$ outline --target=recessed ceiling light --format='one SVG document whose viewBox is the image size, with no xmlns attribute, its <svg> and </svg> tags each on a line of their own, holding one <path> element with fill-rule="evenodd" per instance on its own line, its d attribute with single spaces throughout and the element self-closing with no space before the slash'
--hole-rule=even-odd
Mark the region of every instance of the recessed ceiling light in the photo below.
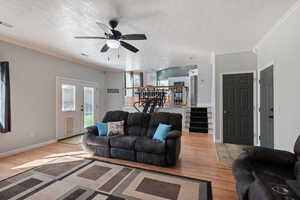
<svg viewBox="0 0 300 200">
<path fill-rule="evenodd" d="M 6 23 L 2 21 L 0 21 L 0 25 L 10 28 L 13 28 L 13 25 Z"/>
</svg>

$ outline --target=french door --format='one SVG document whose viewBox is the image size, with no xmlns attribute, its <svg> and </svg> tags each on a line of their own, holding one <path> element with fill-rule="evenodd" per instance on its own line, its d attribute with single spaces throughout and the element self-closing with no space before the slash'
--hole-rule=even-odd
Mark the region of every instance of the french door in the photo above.
<svg viewBox="0 0 300 200">
<path fill-rule="evenodd" d="M 98 115 L 98 97 L 99 97 L 96 83 L 87 82 L 78 80 L 74 80 L 65 78 L 57 78 L 57 120 L 56 118 L 57 123 L 56 128 L 57 139 L 61 139 L 73 136 L 84 133 L 84 128 L 94 125 Z"/>
</svg>

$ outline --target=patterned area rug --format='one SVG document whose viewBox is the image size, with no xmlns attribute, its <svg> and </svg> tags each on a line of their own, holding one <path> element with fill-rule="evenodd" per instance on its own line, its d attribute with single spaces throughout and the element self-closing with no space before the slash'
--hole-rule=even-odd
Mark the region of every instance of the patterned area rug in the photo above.
<svg viewBox="0 0 300 200">
<path fill-rule="evenodd" d="M 207 181 L 165 174 L 152 171 L 95 160 L 90 160 L 72 157 L 62 157 L 50 163 L 28 171 L 7 179 L 0 182 L 0 200 L 12 199 L 49 200 L 58 199 L 56 200 L 136 200 L 140 199 L 149 200 L 212 200 L 211 183 Z"/>
<path fill-rule="evenodd" d="M 235 159 L 237 159 L 240 154 L 241 153 L 245 150 L 243 149 L 250 147 L 250 146 L 245 145 L 227 144 L 228 143 L 221 144 L 217 143 L 216 146 L 217 153 L 219 161 L 231 167 Z"/>
</svg>

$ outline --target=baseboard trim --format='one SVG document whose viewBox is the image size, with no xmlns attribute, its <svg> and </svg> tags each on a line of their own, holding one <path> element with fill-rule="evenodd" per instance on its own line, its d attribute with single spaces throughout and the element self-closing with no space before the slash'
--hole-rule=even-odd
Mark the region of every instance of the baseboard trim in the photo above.
<svg viewBox="0 0 300 200">
<path fill-rule="evenodd" d="M 217 144 L 217 143 L 221 144 L 222 143 L 221 139 L 215 139 L 214 143 Z"/>
<path fill-rule="evenodd" d="M 50 144 L 58 142 L 56 141 L 58 140 L 54 139 L 52 140 L 51 140 L 44 142 L 36 144 L 35 144 L 28 146 L 20 148 L 6 152 L 0 153 L 0 158 L 1 158 L 13 155 L 26 151 L 36 148 Z"/>
</svg>

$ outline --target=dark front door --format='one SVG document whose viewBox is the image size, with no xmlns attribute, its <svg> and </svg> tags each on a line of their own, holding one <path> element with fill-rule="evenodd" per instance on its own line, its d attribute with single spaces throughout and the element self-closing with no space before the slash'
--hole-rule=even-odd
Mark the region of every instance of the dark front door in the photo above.
<svg viewBox="0 0 300 200">
<path fill-rule="evenodd" d="M 274 148 L 274 102 L 273 75 L 273 66 L 271 66 L 260 72 L 260 126 L 260 138 L 261 146 L 270 148 Z"/>
<path fill-rule="evenodd" d="M 226 143 L 240 144 L 253 145 L 254 133 L 253 122 L 254 124 L 253 113 L 253 73 L 246 73 L 242 74 L 237 74 L 223 75 L 223 142 Z"/>
</svg>

